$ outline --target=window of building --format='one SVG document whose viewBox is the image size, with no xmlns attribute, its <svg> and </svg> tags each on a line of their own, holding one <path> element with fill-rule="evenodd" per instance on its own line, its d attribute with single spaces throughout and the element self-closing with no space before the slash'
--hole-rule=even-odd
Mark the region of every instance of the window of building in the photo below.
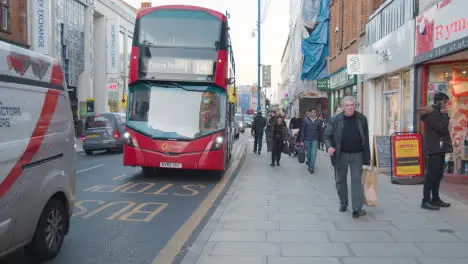
<svg viewBox="0 0 468 264">
<path fill-rule="evenodd" d="M 449 128 L 454 149 L 449 158 L 454 161 L 454 169 L 453 173 L 468 175 L 468 114 L 468 63 L 461 63 L 429 66 L 427 89 L 426 91 L 427 98 L 425 98 L 427 105 L 433 104 L 433 98 L 436 93 L 443 92 L 449 96 L 450 100 L 448 106 L 448 110 L 450 118 Z"/>
<path fill-rule="evenodd" d="M 371 45 L 386 36 L 400 27 L 408 21 L 412 19 L 414 15 L 414 0 L 393 0 L 387 4 L 376 14 L 370 16 L 369 21 L 366 26 L 366 42 L 367 46 Z"/>
<path fill-rule="evenodd" d="M 9 29 L 9 0 L 2 0 L 1 3 L 1 7 L 2 13 L 1 11 L 2 21 L 2 28 L 4 31 L 8 31 Z"/>
<path fill-rule="evenodd" d="M 57 53 L 61 60 L 64 69 L 67 85 L 71 87 L 77 87 L 79 76 L 84 71 L 84 53 L 85 9 L 86 7 L 81 3 L 74 0 L 56 0 L 56 14 L 57 26 L 55 27 L 57 39 L 59 39 L 60 45 L 56 45 Z"/>
</svg>

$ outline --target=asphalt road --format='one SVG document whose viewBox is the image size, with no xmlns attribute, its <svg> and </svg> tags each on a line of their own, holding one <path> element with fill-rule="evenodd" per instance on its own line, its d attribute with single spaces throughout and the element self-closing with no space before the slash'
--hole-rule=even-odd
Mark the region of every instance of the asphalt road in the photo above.
<svg viewBox="0 0 468 264">
<path fill-rule="evenodd" d="M 142 264 L 152 263 L 162 249 L 180 228 L 191 216 L 200 204 L 221 180 L 220 174 L 189 172 L 167 171 L 156 177 L 143 176 L 140 168 L 123 167 L 121 154 L 96 153 L 93 157 L 77 153 L 77 198 L 70 231 L 66 238 L 61 253 L 49 264 L 121 264 L 137 263 Z M 21 250 L 12 255 L 0 260 L 0 263 L 23 264 L 36 264 L 32 261 L 28 260 Z M 240 148 L 241 143 L 247 139 L 246 133 L 235 143 L 234 152 Z"/>
</svg>

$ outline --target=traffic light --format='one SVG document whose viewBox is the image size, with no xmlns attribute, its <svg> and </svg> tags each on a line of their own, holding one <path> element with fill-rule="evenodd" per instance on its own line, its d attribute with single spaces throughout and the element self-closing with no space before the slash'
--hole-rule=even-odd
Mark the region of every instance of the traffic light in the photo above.
<svg viewBox="0 0 468 264">
<path fill-rule="evenodd" d="M 270 105 L 270 100 L 269 99 L 265 99 L 265 108 L 268 109 L 269 109 Z"/>
</svg>

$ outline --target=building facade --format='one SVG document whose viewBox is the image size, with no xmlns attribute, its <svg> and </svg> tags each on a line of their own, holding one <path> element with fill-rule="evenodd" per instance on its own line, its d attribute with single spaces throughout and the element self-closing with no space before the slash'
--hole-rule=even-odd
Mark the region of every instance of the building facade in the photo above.
<svg viewBox="0 0 468 264">
<path fill-rule="evenodd" d="M 329 82 L 332 85 L 328 87 L 328 93 L 330 112 L 334 113 L 340 105 L 341 100 L 344 96 L 351 95 L 357 96 L 359 104 L 358 107 L 360 110 L 361 100 L 360 93 L 361 83 L 356 75 L 347 76 L 347 56 L 350 54 L 357 54 L 361 43 L 365 40 L 366 25 L 369 15 L 376 10 L 383 0 L 332 0 L 330 6 L 330 11 L 331 15 L 330 22 L 330 38 L 329 42 L 330 48 L 330 55 L 328 59 L 328 66 Z M 335 86 L 334 83 L 341 83 Z"/>
<path fill-rule="evenodd" d="M 93 43 L 94 59 L 94 75 L 93 82 L 94 92 L 91 97 L 95 97 L 95 107 L 96 111 L 101 112 L 107 111 L 112 112 L 124 112 L 126 107 L 126 102 L 127 98 L 126 89 L 128 86 L 128 76 L 130 56 L 133 39 L 133 33 L 137 10 L 120 1 L 105 0 L 101 0 L 96 2 L 93 19 L 94 29 Z"/>
<path fill-rule="evenodd" d="M 365 38 L 364 45 L 359 48 L 359 53 L 369 58 L 365 61 L 364 74 L 360 76 L 361 86 L 361 110 L 367 115 L 370 129 L 369 135 L 372 139 L 374 135 L 389 136 L 396 132 L 415 132 L 414 107 L 414 95 L 415 91 L 414 80 L 415 72 L 413 67 L 414 47 L 414 29 L 415 25 L 414 16 L 415 0 L 392 0 L 384 2 L 377 10 L 370 14 L 365 29 Z"/>
<path fill-rule="evenodd" d="M 447 162 L 451 162 L 454 166 L 447 166 L 446 171 L 451 176 L 446 179 L 460 179 L 467 182 L 468 178 L 468 69 L 468 20 L 466 13 L 468 6 L 468 1 L 462 0 L 441 0 L 433 5 L 421 10 L 416 18 L 414 61 L 417 73 L 416 84 L 418 88 L 416 92 L 418 107 L 432 104 L 434 94 L 438 92 L 444 92 L 450 97 L 449 114 L 451 118 L 450 123 L 450 129 L 454 150 L 451 154 L 446 157 Z M 418 121 L 419 130 L 424 129 Z"/>
<path fill-rule="evenodd" d="M 0 2 L 0 40 L 19 46 L 26 48 L 29 48 L 28 31 L 28 0 L 4 0 Z"/>
<path fill-rule="evenodd" d="M 121 99 L 126 82 L 118 78 L 123 75 L 127 75 L 125 70 L 128 63 L 124 58 L 129 57 L 128 46 L 128 36 L 133 30 L 136 11 L 122 1 L 104 0 L 37 0 L 29 7 L 31 20 L 30 27 L 31 50 L 57 58 L 61 61 L 65 74 L 65 78 L 69 91 L 73 114 L 77 127 L 87 114 L 87 101 L 94 101 L 94 112 L 122 111 L 122 107 L 116 107 L 114 102 Z M 124 32 L 125 38 L 120 37 L 119 32 Z M 109 98 L 112 98 L 112 104 L 109 103 Z M 110 80 L 113 81 L 110 89 Z M 109 88 L 112 92 L 108 93 Z M 116 90 L 118 94 L 116 99 Z"/>
</svg>

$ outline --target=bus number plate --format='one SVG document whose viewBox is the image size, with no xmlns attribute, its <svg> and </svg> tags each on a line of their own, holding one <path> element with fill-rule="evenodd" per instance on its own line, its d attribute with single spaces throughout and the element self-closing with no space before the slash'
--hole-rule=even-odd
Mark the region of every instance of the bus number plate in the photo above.
<svg viewBox="0 0 468 264">
<path fill-rule="evenodd" d="M 165 168 L 182 168 L 182 164 L 180 163 L 175 163 L 161 162 L 160 165 L 160 167 Z"/>
</svg>

